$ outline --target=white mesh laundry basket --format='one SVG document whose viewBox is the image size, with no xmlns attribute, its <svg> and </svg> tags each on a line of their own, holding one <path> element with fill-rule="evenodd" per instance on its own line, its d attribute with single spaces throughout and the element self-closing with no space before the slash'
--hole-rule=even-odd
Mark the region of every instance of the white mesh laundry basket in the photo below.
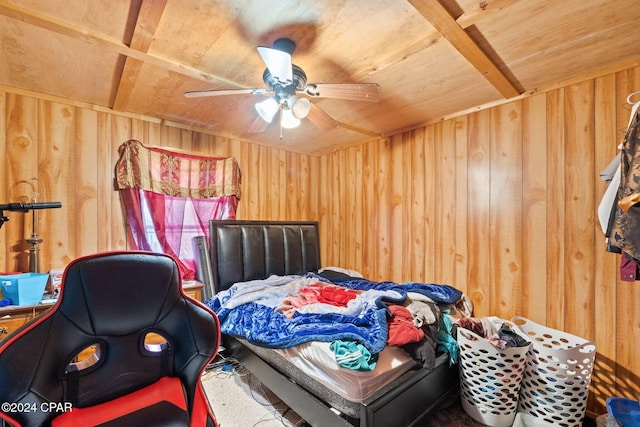
<svg viewBox="0 0 640 427">
<path fill-rule="evenodd" d="M 520 391 L 518 411 L 529 414 L 554 425 L 565 427 L 581 426 L 584 416 L 596 351 L 596 344 L 570 334 L 543 326 L 523 317 L 515 317 L 511 320 L 516 326 L 532 343 Z"/>
<path fill-rule="evenodd" d="M 528 347 L 512 347 L 500 350 L 481 336 L 459 326 L 457 330 L 457 340 L 459 347 L 459 359 L 461 404 L 466 413 L 479 422 L 494 427 L 506 427 L 512 425 L 517 411 L 519 390 L 525 367 Z"/>
</svg>

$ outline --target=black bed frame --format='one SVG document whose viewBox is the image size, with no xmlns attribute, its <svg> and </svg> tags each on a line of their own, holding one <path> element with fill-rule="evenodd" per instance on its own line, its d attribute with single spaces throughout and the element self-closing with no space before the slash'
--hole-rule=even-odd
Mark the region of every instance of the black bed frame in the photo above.
<svg viewBox="0 0 640 427">
<path fill-rule="evenodd" d="M 314 388 L 315 394 L 290 372 L 285 373 L 259 356 L 255 350 L 233 337 L 225 335 L 224 344 L 228 351 L 267 387 L 308 423 L 313 426 L 357 426 L 366 427 L 412 426 L 442 402 L 457 392 L 459 383 L 457 366 L 441 365 L 430 371 L 423 369 L 412 370 L 377 392 L 370 398 L 359 404 L 359 414 L 354 417 L 341 416 L 332 410 L 326 396 L 334 393 L 326 389 L 321 394 Z M 321 267 L 318 223 L 310 221 L 287 222 L 283 221 L 224 221 L 210 221 L 210 253 L 214 290 L 226 290 L 235 282 L 265 278 L 272 274 L 303 274 L 310 271 L 316 271 Z"/>
</svg>

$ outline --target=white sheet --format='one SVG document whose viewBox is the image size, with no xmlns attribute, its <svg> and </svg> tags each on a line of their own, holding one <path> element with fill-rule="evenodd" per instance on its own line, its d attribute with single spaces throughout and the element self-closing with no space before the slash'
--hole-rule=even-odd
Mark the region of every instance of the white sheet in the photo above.
<svg viewBox="0 0 640 427">
<path fill-rule="evenodd" d="M 288 348 L 273 350 L 280 354 L 304 372 L 337 394 L 350 401 L 359 403 L 368 398 L 378 390 L 412 368 L 416 367 L 417 363 L 402 349 L 388 346 L 380 353 L 376 367 L 373 371 L 363 372 L 340 367 L 335 360 L 333 351 L 329 349 L 330 343 L 314 341 Z"/>
</svg>

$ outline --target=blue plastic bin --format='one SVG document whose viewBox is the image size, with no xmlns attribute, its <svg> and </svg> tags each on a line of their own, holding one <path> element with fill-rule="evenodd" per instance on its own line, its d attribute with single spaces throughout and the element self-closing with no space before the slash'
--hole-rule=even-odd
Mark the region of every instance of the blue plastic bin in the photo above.
<svg viewBox="0 0 640 427">
<path fill-rule="evenodd" d="M 42 299 L 49 275 L 38 273 L 21 273 L 23 274 L 4 275 L 0 276 L 0 286 L 2 290 L 3 297 L 11 300 L 11 305 L 31 305 L 39 303 Z"/>
<path fill-rule="evenodd" d="M 614 418 L 622 427 L 636 427 L 640 426 L 640 401 L 625 398 L 613 397 L 606 400 L 607 413 Z"/>
</svg>

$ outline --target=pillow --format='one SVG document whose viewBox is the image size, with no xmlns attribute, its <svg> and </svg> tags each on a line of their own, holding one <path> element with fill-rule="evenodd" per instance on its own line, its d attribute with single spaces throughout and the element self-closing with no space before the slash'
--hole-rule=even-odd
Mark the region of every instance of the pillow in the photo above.
<svg viewBox="0 0 640 427">
<path fill-rule="evenodd" d="M 329 267 L 324 267 L 318 270 L 318 273 L 322 273 L 327 272 L 330 274 L 332 272 L 340 273 L 347 276 L 355 278 L 363 278 L 362 274 L 356 271 L 334 266 L 327 266 Z"/>
</svg>

